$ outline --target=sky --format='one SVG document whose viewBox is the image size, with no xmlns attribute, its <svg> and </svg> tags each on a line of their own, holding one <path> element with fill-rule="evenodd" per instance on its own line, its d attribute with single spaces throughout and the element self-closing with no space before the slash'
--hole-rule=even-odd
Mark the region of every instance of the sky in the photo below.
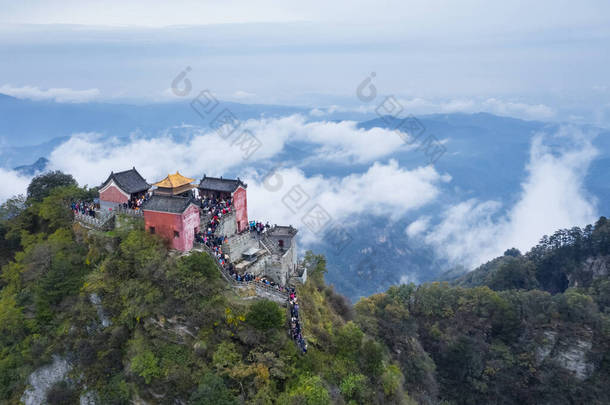
<svg viewBox="0 0 610 405">
<path fill-rule="evenodd" d="M 357 89 L 368 79 L 380 96 L 394 95 L 410 114 L 484 111 L 522 119 L 565 122 L 558 133 L 538 134 L 531 140 L 529 163 L 523 169 L 526 177 L 513 203 L 473 198 L 452 202 L 434 217 L 427 214 L 415 219 L 404 231 L 410 237 L 435 247 L 439 255 L 471 268 L 513 246 L 527 251 L 542 235 L 560 228 L 590 223 L 597 217 L 596 202 L 583 188 L 583 180 L 597 153 L 587 134 L 569 123 L 610 127 L 610 2 L 606 1 L 423 1 L 208 1 L 105 1 L 39 1 L 19 2 L 0 0 L 0 92 L 20 98 L 64 103 L 117 102 L 151 103 L 179 100 L 170 86 L 185 71 L 194 91 L 209 89 L 221 99 L 247 103 L 310 106 L 312 115 L 322 116 L 332 111 L 372 111 L 377 105 L 357 97 Z M 380 129 L 360 130 L 354 122 L 311 121 L 299 114 L 281 118 L 249 120 L 245 125 L 266 145 L 246 166 L 235 147 L 204 130 L 182 143 L 165 136 L 136 136 L 121 142 L 103 133 L 74 134 L 50 154 L 51 167 L 73 174 L 81 184 L 98 185 L 106 172 L 136 166 L 148 180 L 162 178 L 179 164 L 182 172 L 190 176 L 219 175 L 240 167 L 249 185 L 249 210 L 252 217 L 263 217 L 277 223 L 291 223 L 296 216 L 281 202 L 287 191 L 298 184 L 339 222 L 364 214 L 404 216 L 435 203 L 452 187 L 452 175 L 430 165 L 404 169 L 390 156 L 398 148 L 408 148 L 392 132 Z M 284 184 L 280 192 L 270 193 L 265 184 L 264 163 L 280 154 L 293 136 L 315 145 L 311 155 L 327 163 L 351 161 L 366 168 L 342 177 L 327 175 L 307 176 L 299 166 L 280 167 L 277 172 Z M 8 170 L 0 169 L 9 186 L 0 190 L 0 201 L 24 190 L 30 180 Z M 557 152 L 549 150 L 556 136 L 575 140 L 572 148 Z M 401 184 L 394 194 L 381 192 Z M 300 236 L 312 239 L 305 229 Z"/>
<path fill-rule="evenodd" d="M 570 2 L 566 1 L 507 1 L 490 3 L 483 1 L 313 1 L 307 2 L 245 1 L 111 2 L 52 1 L 13 2 L 1 0 L 0 5 L 0 92 L 20 97 L 70 102 L 109 101 L 156 102 L 176 99 L 169 89 L 172 78 L 190 66 L 190 78 L 196 88 L 209 88 L 224 99 L 249 103 L 283 104 L 352 109 L 367 107 L 354 96 L 357 86 L 373 72 L 375 85 L 382 95 L 395 95 L 416 114 L 435 112 L 470 112 L 485 111 L 522 118 L 587 123 L 606 126 L 610 123 L 610 80 L 606 71 L 610 61 L 610 3 L 603 1 Z"/>
</svg>

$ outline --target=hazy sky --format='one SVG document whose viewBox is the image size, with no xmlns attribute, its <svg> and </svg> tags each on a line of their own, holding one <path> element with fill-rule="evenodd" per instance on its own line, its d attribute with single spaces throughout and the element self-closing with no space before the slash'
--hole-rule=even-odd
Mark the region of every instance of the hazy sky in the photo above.
<svg viewBox="0 0 610 405">
<path fill-rule="evenodd" d="M 252 103 L 269 103 L 366 108 L 355 96 L 356 87 L 372 72 L 376 72 L 374 83 L 380 94 L 398 96 L 412 112 L 486 111 L 519 117 L 608 124 L 610 120 L 610 1 L 531 1 L 401 1 L 311 1 L 307 2 L 265 1 L 186 1 L 178 2 L 136 1 L 128 2 L 38 1 L 24 2 L 0 1 L 0 92 L 22 97 L 53 98 L 59 101 L 118 100 L 156 101 L 171 100 L 170 83 L 177 74 L 190 65 L 189 77 L 196 89 L 209 88 L 223 98 Z"/>
</svg>

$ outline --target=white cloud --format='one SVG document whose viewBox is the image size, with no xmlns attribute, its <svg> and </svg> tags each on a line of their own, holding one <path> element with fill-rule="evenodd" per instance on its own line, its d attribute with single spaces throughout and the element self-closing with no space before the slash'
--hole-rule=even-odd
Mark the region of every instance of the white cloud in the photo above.
<svg viewBox="0 0 610 405">
<path fill-rule="evenodd" d="M 277 191 L 265 186 L 264 178 L 266 174 L 254 169 L 283 150 L 286 141 L 296 138 L 312 142 L 327 152 L 322 158 L 333 159 L 339 156 L 347 156 L 362 162 L 381 156 L 394 150 L 400 138 L 390 131 L 376 130 L 365 131 L 355 128 L 355 123 L 330 123 L 326 122 L 306 123 L 302 117 L 295 116 L 273 120 L 252 120 L 244 123 L 264 144 L 247 162 L 243 160 L 240 150 L 215 134 L 191 128 L 194 133 L 187 141 L 177 142 L 169 136 L 154 138 L 133 137 L 126 142 L 92 133 L 75 135 L 54 150 L 49 157 L 50 167 L 72 174 L 80 184 L 99 185 L 111 171 L 125 170 L 135 166 L 150 183 L 178 170 L 185 175 L 198 178 L 205 173 L 216 176 L 238 171 L 248 184 L 248 204 L 250 216 L 254 219 L 267 220 L 280 224 L 291 224 L 301 229 L 305 242 L 313 240 L 313 234 L 307 230 L 302 218 L 315 204 L 319 204 L 335 220 L 347 225 L 357 224 L 359 215 L 368 214 L 398 218 L 407 212 L 421 207 L 434 201 L 440 193 L 440 186 L 452 179 L 449 175 L 438 173 L 432 165 L 405 171 L 394 159 L 386 163 L 372 163 L 365 172 L 341 177 L 308 176 L 296 167 L 280 168 L 270 180 L 272 184 L 281 175 L 281 186 Z M 281 200 L 294 186 L 299 186 L 307 196 L 307 203 L 292 210 Z"/>
<path fill-rule="evenodd" d="M 464 99 L 455 99 L 444 102 L 439 106 L 441 111 L 450 113 L 459 112 L 464 112 L 476 110 L 477 106 L 474 100 Z"/>
<path fill-rule="evenodd" d="M 323 116 L 327 113 L 321 109 L 317 108 L 315 108 L 311 110 L 310 109 L 309 114 L 312 116 L 318 117 Z"/>
<path fill-rule="evenodd" d="M 364 163 L 373 161 L 393 153 L 400 148 L 412 148 L 416 146 L 407 146 L 397 133 L 387 129 L 375 128 L 367 130 L 357 128 L 357 122 L 353 121 L 330 122 L 324 121 L 306 122 L 305 117 L 298 115 L 276 119 L 250 120 L 244 123 L 244 127 L 252 131 L 257 138 L 261 140 L 266 155 L 270 156 L 281 151 L 285 143 L 291 140 L 307 141 L 319 145 L 318 149 L 311 154 L 318 158 L 331 161 Z"/>
<path fill-rule="evenodd" d="M 428 229 L 430 220 L 430 216 L 424 216 L 410 223 L 405 230 L 405 233 L 410 237 L 414 237 L 421 234 Z"/>
<path fill-rule="evenodd" d="M 261 147 L 244 160 L 245 152 L 232 142 L 239 137 L 237 133 L 226 141 L 212 130 L 193 127 L 171 128 L 165 136 L 150 138 L 137 135 L 126 141 L 96 133 L 75 134 L 66 142 L 54 149 L 50 155 L 50 167 L 73 174 L 80 184 L 96 185 L 101 183 L 112 170 L 117 171 L 136 166 L 149 181 L 162 178 L 168 173 L 179 170 L 186 175 L 200 176 L 204 173 L 211 175 L 221 175 L 231 169 L 267 161 L 282 151 L 287 142 L 295 140 L 313 143 L 311 158 L 332 161 L 367 163 L 389 155 L 402 147 L 406 147 L 400 137 L 392 131 L 376 128 L 368 130 L 358 129 L 354 121 L 332 122 L 306 122 L 304 116 L 294 115 L 277 119 L 248 120 L 243 123 L 243 129 L 249 130 L 260 142 Z M 190 131 L 190 135 L 186 141 L 177 141 L 170 136 L 173 130 Z"/>
<path fill-rule="evenodd" d="M 0 93 L 22 99 L 41 100 L 53 100 L 60 103 L 79 103 L 91 101 L 99 97 L 101 92 L 96 88 L 81 90 L 76 90 L 68 88 L 51 88 L 44 90 L 34 86 L 29 86 L 15 87 L 9 84 L 5 84 L 0 89 Z"/>
<path fill-rule="evenodd" d="M 413 114 L 448 113 L 458 113 L 456 112 L 469 113 L 486 112 L 498 115 L 533 120 L 546 120 L 554 118 L 556 114 L 552 107 L 542 104 L 530 104 L 522 102 L 505 100 L 493 97 L 484 99 L 476 98 L 445 99 L 431 100 L 417 97 L 412 99 L 404 98 L 399 98 L 398 100 L 404 111 Z"/>
<path fill-rule="evenodd" d="M 411 170 L 402 169 L 395 160 L 390 160 L 387 164 L 373 163 L 366 172 L 342 177 L 306 176 L 301 170 L 294 168 L 280 169 L 272 174 L 264 173 L 253 173 L 248 176 L 248 204 L 250 216 L 257 220 L 269 219 L 272 223 L 285 224 L 292 224 L 300 229 L 305 242 L 313 240 L 313 234 L 305 225 L 303 218 L 316 204 L 320 205 L 333 220 L 347 227 L 357 225 L 359 216 L 372 214 L 397 219 L 407 212 L 417 209 L 434 201 L 440 193 L 440 186 L 451 179 L 449 175 L 441 175 L 432 166 L 422 167 Z"/>
<path fill-rule="evenodd" d="M 248 92 L 241 90 L 236 90 L 232 95 L 233 98 L 242 100 L 245 99 L 252 98 L 256 96 L 256 94 Z"/>
<path fill-rule="evenodd" d="M 554 110 L 550 107 L 542 104 L 530 104 L 519 102 L 510 102 L 499 100 L 495 98 L 489 98 L 483 103 L 483 107 L 488 111 L 500 115 L 512 116 L 520 118 L 542 120 L 553 118 L 555 114 Z"/>
<path fill-rule="evenodd" d="M 531 146 L 529 163 L 527 167 L 528 178 L 522 185 L 521 196 L 517 203 L 502 214 L 503 203 L 496 201 L 479 201 L 473 199 L 451 206 L 445 213 L 440 223 L 425 234 L 424 240 L 435 247 L 438 253 L 455 263 L 473 267 L 503 253 L 507 248 L 516 247 L 525 252 L 536 244 L 543 235 L 552 233 L 558 229 L 575 226 L 583 226 L 596 220 L 596 201 L 586 193 L 583 184 L 589 165 L 598 153 L 592 145 L 590 138 L 573 128 L 562 128 L 558 133 L 551 136 L 540 134 L 535 137 Z M 559 139 L 570 145 L 558 149 L 550 144 Z"/>
<path fill-rule="evenodd" d="M 220 175 L 229 168 L 242 162 L 242 157 L 237 149 L 214 133 L 209 133 L 195 136 L 187 142 L 177 142 L 169 137 L 149 138 L 150 139 L 135 137 L 125 143 L 113 138 L 109 138 L 102 135 L 89 133 L 75 135 L 52 151 L 49 158 L 51 168 L 61 170 L 74 176 L 80 184 L 97 185 L 104 181 L 111 171 L 121 171 L 135 166 L 149 182 L 161 179 L 168 174 L 177 170 L 188 176 L 200 176 L 204 173 L 211 175 Z"/>
<path fill-rule="evenodd" d="M 12 170 L 8 170 L 0 168 L 0 175 L 3 180 L 3 187 L 0 188 L 0 204 L 10 198 L 19 194 L 25 194 L 27 190 L 27 187 L 31 181 L 31 177 L 22 175 Z"/>
</svg>

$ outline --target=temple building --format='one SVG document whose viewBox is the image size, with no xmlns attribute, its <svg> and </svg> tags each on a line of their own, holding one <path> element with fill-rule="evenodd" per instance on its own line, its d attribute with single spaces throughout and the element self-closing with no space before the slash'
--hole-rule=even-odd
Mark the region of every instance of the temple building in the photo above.
<svg viewBox="0 0 610 405">
<path fill-rule="evenodd" d="M 135 202 L 144 198 L 151 185 L 147 183 L 145 179 L 140 175 L 134 167 L 132 169 L 116 173 L 112 172 L 106 181 L 100 187 L 99 193 L 100 207 L 102 211 L 106 211 L 111 210 L 117 206 L 125 204 L 135 206 Z"/>
<path fill-rule="evenodd" d="M 188 251 L 192 249 L 196 234 L 199 230 L 200 222 L 200 210 L 191 190 L 197 187 L 189 183 L 195 180 L 186 177 L 176 172 L 176 174 L 170 174 L 163 180 L 154 184 L 157 188 L 153 192 L 153 194 L 142 206 L 146 232 L 159 235 L 168 241 L 170 248 L 182 251 Z"/>
<path fill-rule="evenodd" d="M 235 223 L 237 232 L 240 233 L 248 229 L 247 200 L 247 195 L 246 191 L 247 185 L 239 179 L 228 179 L 209 177 L 204 175 L 198 187 L 199 191 L 199 195 L 203 198 L 212 198 L 218 200 L 226 200 L 230 198 L 232 201 L 233 211 L 235 214 Z"/>
<path fill-rule="evenodd" d="M 197 187 L 191 183 L 196 180 L 182 175 L 177 171 L 175 174 L 170 174 L 163 180 L 154 184 L 157 188 L 152 192 L 156 195 L 169 196 L 182 196 L 189 197 L 193 195 L 191 191 Z"/>
<path fill-rule="evenodd" d="M 166 241 L 170 249 L 187 252 L 195 248 L 199 250 L 205 249 L 201 244 L 195 245 L 196 235 L 210 248 L 208 236 L 213 236 L 222 251 L 222 258 L 230 263 L 235 274 L 247 274 L 267 279 L 283 285 L 304 282 L 307 276 L 304 267 L 297 265 L 297 229 L 291 226 L 269 225 L 256 229 L 249 224 L 247 210 L 247 185 L 239 179 L 214 178 L 204 175 L 198 185 L 193 184 L 194 180 L 179 173 L 169 174 L 162 180 L 154 184 L 151 192 L 151 187 L 134 168 L 127 171 L 111 174 L 100 189 L 100 200 L 103 209 L 107 210 L 124 204 L 142 211 L 116 210 L 112 213 L 116 223 L 127 215 L 143 220 L 146 232 L 160 236 Z M 214 227 L 210 227 L 210 220 L 214 220 Z M 218 203 L 223 207 L 220 212 Z M 216 207 L 213 212 L 209 207 Z"/>
</svg>

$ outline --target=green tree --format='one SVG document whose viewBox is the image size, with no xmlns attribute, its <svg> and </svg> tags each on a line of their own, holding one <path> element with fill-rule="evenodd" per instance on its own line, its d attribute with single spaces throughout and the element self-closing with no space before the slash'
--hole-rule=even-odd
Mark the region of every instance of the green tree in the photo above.
<svg viewBox="0 0 610 405">
<path fill-rule="evenodd" d="M 237 400 L 226 386 L 221 377 L 213 373 L 207 372 L 202 378 L 195 392 L 191 395 L 189 403 L 196 405 L 237 405 L 238 401 Z"/>
<path fill-rule="evenodd" d="M 162 270 L 166 252 L 163 242 L 157 237 L 140 230 L 132 230 L 120 244 L 120 254 L 116 269 L 121 274 L 116 274 L 123 279 L 137 277 L 143 277 L 149 279 L 157 276 Z"/>
<path fill-rule="evenodd" d="M 343 356 L 354 359 L 358 356 L 364 334 L 360 328 L 353 322 L 349 321 L 343 326 L 339 330 L 335 339 L 338 353 Z"/>
<path fill-rule="evenodd" d="M 85 194 L 84 190 L 75 186 L 63 186 L 54 188 L 49 191 L 48 195 L 44 197 L 41 203 L 37 204 L 39 217 L 45 220 L 51 232 L 57 229 L 70 227 L 73 219 L 73 215 L 70 206 L 71 201 L 82 199 Z"/>
<path fill-rule="evenodd" d="M 402 373 L 397 366 L 392 364 L 387 367 L 381 377 L 381 382 L 384 392 L 386 396 L 392 396 L 396 394 L 399 390 L 402 384 L 404 378 Z"/>
<path fill-rule="evenodd" d="M 194 273 L 203 275 L 206 279 L 215 280 L 220 279 L 220 274 L 217 269 L 213 260 L 207 253 L 195 252 L 189 255 L 181 257 L 178 263 L 178 266 L 181 271 L 188 273 Z"/>
<path fill-rule="evenodd" d="M 307 251 L 303 260 L 303 265 L 307 270 L 308 277 L 308 281 L 314 285 L 318 288 L 322 288 L 324 285 L 324 276 L 327 272 L 325 255 L 319 255 L 315 254 L 311 251 Z"/>
<path fill-rule="evenodd" d="M 295 384 L 293 388 L 285 393 L 279 398 L 278 403 L 294 405 L 325 405 L 330 404 L 330 396 L 328 391 L 324 385 L 320 376 L 314 375 L 302 375 Z"/>
<path fill-rule="evenodd" d="M 511 255 L 507 255 L 495 271 L 492 272 L 488 286 L 494 290 L 525 289 L 527 290 L 536 288 L 538 285 L 536 278 L 536 269 L 534 264 L 521 256 L 515 258 Z"/>
<path fill-rule="evenodd" d="M 216 369 L 222 372 L 232 368 L 240 362 L 242 357 L 234 343 L 225 341 L 220 343 L 217 347 L 213 355 L 212 363 Z"/>
<path fill-rule="evenodd" d="M 78 184 L 71 174 L 65 174 L 60 171 L 51 171 L 34 177 L 27 188 L 27 198 L 29 202 L 42 201 L 45 197 L 49 196 L 52 190 L 59 187 L 64 187 L 68 186 L 77 187 Z"/>
<path fill-rule="evenodd" d="M 350 374 L 343 379 L 340 385 L 340 389 L 341 393 L 345 399 L 350 400 L 355 400 L 361 402 L 363 398 L 366 386 L 366 376 L 359 374 Z"/>
<path fill-rule="evenodd" d="M 131 370 L 136 374 L 140 376 L 145 380 L 146 384 L 150 384 L 152 378 L 161 376 L 161 370 L 159 366 L 159 360 L 150 350 L 146 350 L 139 353 L 131 359 Z"/>
<path fill-rule="evenodd" d="M 272 329 L 277 329 L 283 327 L 285 322 L 284 313 L 277 303 L 264 299 L 253 304 L 246 315 L 246 321 L 257 329 L 265 331 Z"/>
<path fill-rule="evenodd" d="M 16 294 L 12 293 L 8 287 L 0 291 L 0 344 L 4 345 L 18 341 L 22 338 L 24 331 L 24 318 L 21 308 L 17 305 Z"/>
<path fill-rule="evenodd" d="M 378 377 L 383 372 L 383 347 L 377 342 L 371 339 L 366 339 L 361 348 L 359 359 L 362 370 L 368 375 L 372 377 Z"/>
</svg>

